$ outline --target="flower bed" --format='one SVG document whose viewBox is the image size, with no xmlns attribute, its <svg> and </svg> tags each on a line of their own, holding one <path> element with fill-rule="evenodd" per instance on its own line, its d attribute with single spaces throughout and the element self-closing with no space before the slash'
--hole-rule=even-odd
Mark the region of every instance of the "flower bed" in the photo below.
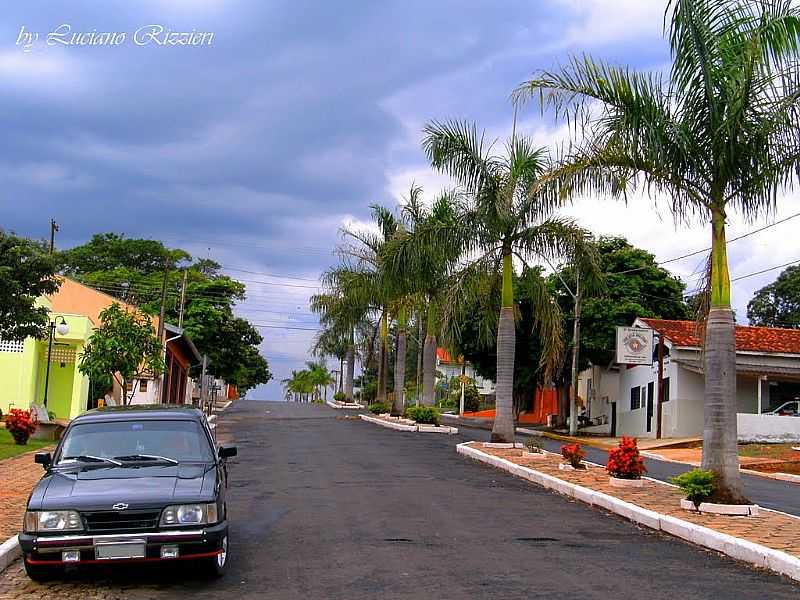
<svg viewBox="0 0 800 600">
<path fill-rule="evenodd" d="M 644 477 L 642 486 L 637 488 L 619 488 L 612 486 L 604 467 L 588 463 L 585 470 L 561 471 L 562 457 L 548 452 L 546 460 L 532 460 L 523 456 L 521 449 L 488 448 L 479 443 L 471 442 L 458 445 L 458 452 L 507 471 L 515 475 L 587 503 L 601 507 L 632 520 L 644 526 L 659 530 L 761 567 L 781 573 L 800 581 L 800 518 L 762 508 L 757 515 L 744 518 L 685 511 L 680 505 L 685 496 L 676 486 Z"/>
</svg>

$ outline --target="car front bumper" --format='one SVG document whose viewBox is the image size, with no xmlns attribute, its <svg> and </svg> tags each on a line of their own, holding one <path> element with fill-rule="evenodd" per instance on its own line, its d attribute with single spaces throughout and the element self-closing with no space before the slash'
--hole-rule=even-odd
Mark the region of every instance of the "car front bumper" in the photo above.
<svg viewBox="0 0 800 600">
<path fill-rule="evenodd" d="M 215 556 L 221 552 L 223 538 L 227 536 L 228 528 L 227 521 L 215 525 L 201 528 L 134 533 L 93 535 L 79 532 L 65 535 L 46 535 L 19 533 L 20 546 L 29 564 L 56 565 L 181 560 L 203 558 Z M 145 557 L 127 558 L 97 559 L 95 549 L 98 544 L 135 542 L 143 540 L 146 550 Z M 161 546 L 178 546 L 178 556 L 174 558 L 161 558 Z M 80 562 L 64 562 L 61 555 L 66 551 L 80 551 Z"/>
</svg>

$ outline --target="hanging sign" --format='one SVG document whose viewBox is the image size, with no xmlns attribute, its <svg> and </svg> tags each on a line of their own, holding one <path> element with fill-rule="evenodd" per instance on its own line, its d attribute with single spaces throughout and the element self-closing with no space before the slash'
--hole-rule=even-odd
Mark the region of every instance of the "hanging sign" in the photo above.
<svg viewBox="0 0 800 600">
<path fill-rule="evenodd" d="M 637 365 L 651 365 L 653 361 L 652 357 L 653 353 L 653 330 L 646 328 L 622 327 L 617 327 L 616 354 L 616 362 L 620 364 Z"/>
</svg>

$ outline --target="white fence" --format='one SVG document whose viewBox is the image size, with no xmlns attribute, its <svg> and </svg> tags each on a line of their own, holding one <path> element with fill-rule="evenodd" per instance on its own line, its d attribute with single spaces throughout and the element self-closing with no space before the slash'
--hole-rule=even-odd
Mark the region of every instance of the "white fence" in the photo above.
<svg viewBox="0 0 800 600">
<path fill-rule="evenodd" d="M 788 442 L 800 442 L 800 417 L 757 414 L 737 413 L 738 437 L 740 442 L 760 442 L 765 443 Z"/>
</svg>

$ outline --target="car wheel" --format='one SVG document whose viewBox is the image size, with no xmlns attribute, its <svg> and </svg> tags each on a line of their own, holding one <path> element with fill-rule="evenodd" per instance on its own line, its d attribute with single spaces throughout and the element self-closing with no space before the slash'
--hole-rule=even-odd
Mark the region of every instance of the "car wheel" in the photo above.
<svg viewBox="0 0 800 600">
<path fill-rule="evenodd" d="M 27 576 L 32 580 L 38 582 L 43 582 L 51 580 L 64 572 L 57 567 L 46 565 L 38 565 L 29 563 L 27 558 L 23 558 L 23 563 Z"/>
<path fill-rule="evenodd" d="M 220 553 L 213 557 L 206 559 L 207 561 L 210 573 L 216 577 L 222 577 L 225 573 L 230 559 L 230 555 L 228 535 L 226 534 L 222 540 Z"/>
</svg>

